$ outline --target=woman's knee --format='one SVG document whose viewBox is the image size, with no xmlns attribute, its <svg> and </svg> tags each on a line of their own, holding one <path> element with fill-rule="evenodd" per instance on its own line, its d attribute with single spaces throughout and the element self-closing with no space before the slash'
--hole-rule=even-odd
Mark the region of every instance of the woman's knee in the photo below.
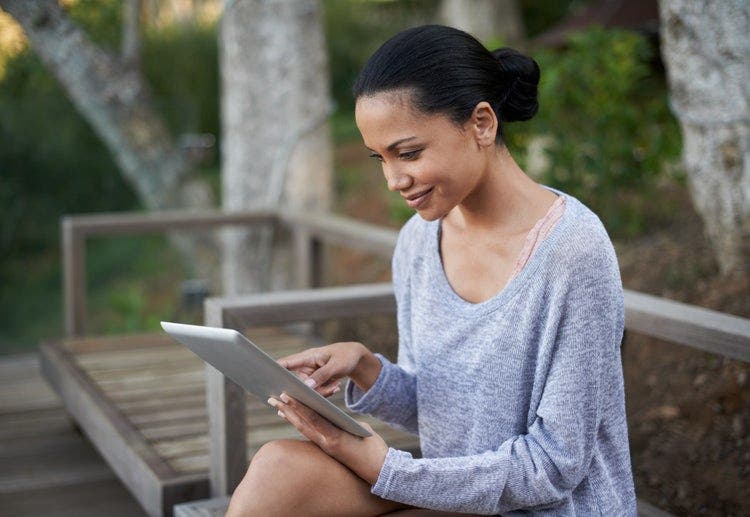
<svg viewBox="0 0 750 517">
<path fill-rule="evenodd" d="M 259 471 L 267 475 L 284 475 L 289 471 L 294 472 L 298 470 L 298 466 L 294 464 L 301 458 L 295 454 L 300 452 L 300 440 L 284 439 L 268 441 L 256 452 L 252 459 L 248 468 L 248 472 Z"/>
<path fill-rule="evenodd" d="M 227 515 L 258 515 L 270 512 L 280 515 L 284 513 L 283 508 L 277 508 L 280 504 L 285 507 L 294 506 L 297 500 L 306 496 L 305 488 L 307 484 L 303 479 L 305 473 L 297 463 L 299 459 L 300 448 L 297 440 L 274 440 L 263 445 L 253 457 L 246 473 L 239 485 L 234 491 Z"/>
</svg>

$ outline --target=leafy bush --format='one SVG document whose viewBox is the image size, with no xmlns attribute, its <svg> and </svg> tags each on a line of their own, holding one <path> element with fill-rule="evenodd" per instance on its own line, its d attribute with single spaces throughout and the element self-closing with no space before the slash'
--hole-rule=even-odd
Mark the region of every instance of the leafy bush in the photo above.
<svg viewBox="0 0 750 517">
<path fill-rule="evenodd" d="M 324 0 L 325 26 L 331 76 L 332 94 L 337 105 L 344 113 L 353 110 L 354 104 L 351 91 L 355 78 L 367 59 L 381 44 L 401 30 L 413 25 L 426 23 L 432 19 L 439 4 L 433 0 L 402 0 L 398 2 L 382 2 L 339 0 Z"/>
<path fill-rule="evenodd" d="M 651 64 L 655 49 L 643 36 L 627 31 L 594 28 L 571 36 L 568 49 L 558 52 L 547 51 L 534 54 L 542 71 L 539 95 L 541 109 L 531 123 L 508 126 L 506 134 L 509 146 L 521 163 L 534 137 L 546 136 L 545 152 L 547 165 L 541 172 L 541 181 L 578 197 L 598 213 L 612 233 L 619 236 L 631 236 L 642 232 L 649 219 L 662 217 L 671 208 L 659 202 L 658 184 L 680 155 L 681 139 L 677 124 L 668 109 L 667 90 L 663 77 L 655 72 Z"/>
</svg>

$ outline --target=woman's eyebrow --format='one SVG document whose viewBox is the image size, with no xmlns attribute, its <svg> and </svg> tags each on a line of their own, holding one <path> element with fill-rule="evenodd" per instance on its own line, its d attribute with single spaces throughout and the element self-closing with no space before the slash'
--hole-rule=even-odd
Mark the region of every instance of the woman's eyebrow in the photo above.
<svg viewBox="0 0 750 517">
<path fill-rule="evenodd" d="M 388 151 L 392 151 L 400 144 L 417 138 L 417 136 L 410 136 L 412 137 L 408 137 L 400 139 L 390 144 L 387 148 Z M 366 146 L 365 146 L 369 151 L 376 152 L 370 148 Z"/>
</svg>

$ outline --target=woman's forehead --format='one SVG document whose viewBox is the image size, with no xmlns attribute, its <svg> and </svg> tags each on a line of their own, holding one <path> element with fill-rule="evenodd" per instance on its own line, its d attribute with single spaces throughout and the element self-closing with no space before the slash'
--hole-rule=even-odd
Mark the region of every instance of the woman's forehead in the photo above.
<svg viewBox="0 0 750 517">
<path fill-rule="evenodd" d="M 399 138 L 410 136 L 425 136 L 436 131 L 449 128 L 451 124 L 445 116 L 437 115 L 429 115 L 421 113 L 413 106 L 408 92 L 399 91 L 397 92 L 385 92 L 361 97 L 357 100 L 355 108 L 355 117 L 357 125 L 367 145 L 371 143 L 376 146 L 388 144 L 380 140 L 395 140 Z"/>
</svg>

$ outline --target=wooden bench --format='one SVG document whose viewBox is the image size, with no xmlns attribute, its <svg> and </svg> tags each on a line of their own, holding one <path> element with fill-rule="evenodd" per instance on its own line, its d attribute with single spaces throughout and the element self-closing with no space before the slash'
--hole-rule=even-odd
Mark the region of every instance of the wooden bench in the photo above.
<svg viewBox="0 0 750 517">
<path fill-rule="evenodd" d="M 79 424 L 150 515 L 171 515 L 173 503 L 211 497 L 204 501 L 177 506 L 176 515 L 221 515 L 230 494 L 243 476 L 252 453 L 264 441 L 285 436 L 291 429 L 261 411 L 261 402 L 248 401 L 244 391 L 208 365 L 201 374 L 201 364 L 161 336 L 72 340 L 43 348 L 44 371 Z M 334 216 L 287 213 L 258 212 L 241 214 L 160 214 L 67 218 L 63 224 L 66 319 L 70 335 L 82 335 L 85 318 L 85 272 L 82 265 L 87 235 L 163 231 L 181 228 L 202 228 L 230 224 L 273 224 L 290 230 L 294 236 L 297 286 L 320 286 L 321 250 L 324 244 L 342 245 L 390 258 L 397 232 Z M 284 353 L 292 342 L 301 348 L 310 343 L 282 328 L 289 323 L 394 313 L 395 301 L 390 283 L 343 287 L 307 289 L 247 296 L 207 299 L 205 306 L 205 324 L 243 329 L 261 345 Z M 626 290 L 626 330 L 750 362 L 750 320 Z M 153 378 L 174 375 L 173 383 L 190 382 L 193 398 L 183 406 L 168 396 L 181 391 Z M 417 450 L 416 437 L 396 434 L 376 421 L 373 425 L 397 448 Z M 137 357 L 147 350 L 167 363 L 146 364 Z M 639 513 L 646 516 L 664 513 L 639 500 Z M 107 360 L 108 355 L 124 362 L 121 369 Z M 179 436 L 193 424 L 198 432 L 189 436 Z M 128 389 L 138 395 L 128 400 Z M 159 384 L 161 392 L 148 393 Z M 129 372 L 124 363 L 134 365 Z"/>
</svg>

